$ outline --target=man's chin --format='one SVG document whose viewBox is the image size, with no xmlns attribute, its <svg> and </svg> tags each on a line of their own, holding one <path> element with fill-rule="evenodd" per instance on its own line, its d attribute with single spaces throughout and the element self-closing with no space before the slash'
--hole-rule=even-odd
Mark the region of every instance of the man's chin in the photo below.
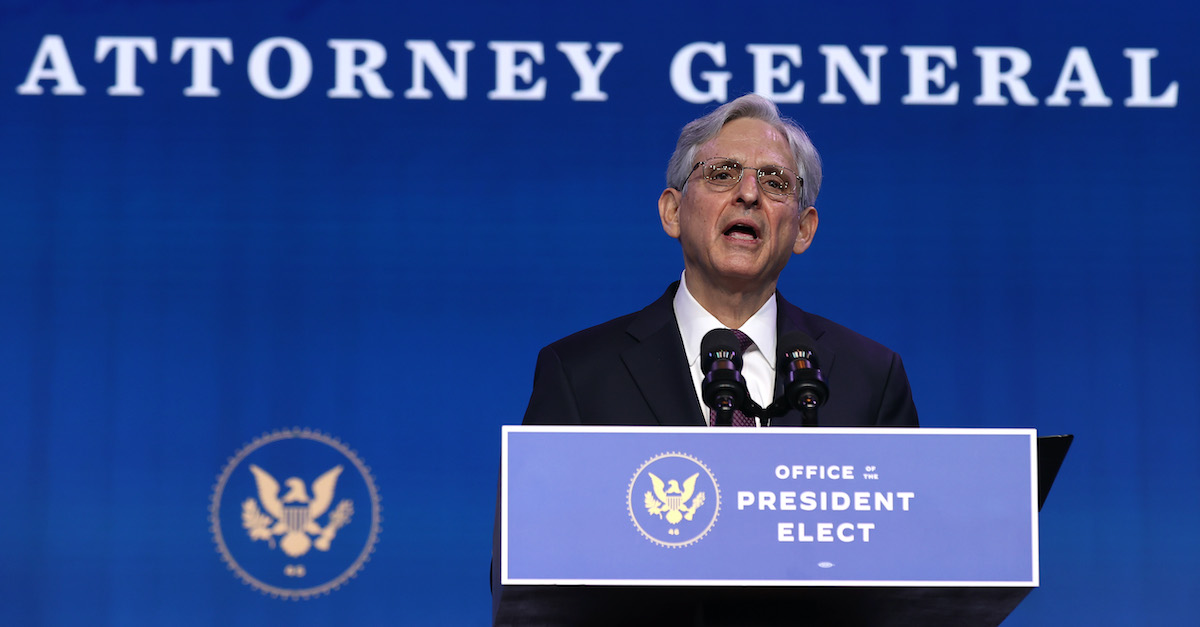
<svg viewBox="0 0 1200 627">
<path fill-rule="evenodd" d="M 720 268 L 706 278 L 708 282 L 726 292 L 754 292 L 773 288 L 779 273 L 773 273 L 760 266 L 746 266 L 734 265 Z M 689 272 L 689 282 L 691 276 Z"/>
</svg>

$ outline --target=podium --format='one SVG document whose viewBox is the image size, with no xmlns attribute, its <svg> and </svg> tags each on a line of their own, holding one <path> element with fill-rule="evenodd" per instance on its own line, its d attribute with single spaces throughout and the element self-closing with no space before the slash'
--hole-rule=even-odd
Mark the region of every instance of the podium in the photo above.
<svg viewBox="0 0 1200 627">
<path fill-rule="evenodd" d="M 501 493 L 494 564 L 494 617 L 496 625 L 998 625 L 1038 583 L 1037 513 L 1070 443 L 1070 436 L 1038 439 L 1034 430 L 754 428 L 505 427 L 502 444 Z"/>
</svg>

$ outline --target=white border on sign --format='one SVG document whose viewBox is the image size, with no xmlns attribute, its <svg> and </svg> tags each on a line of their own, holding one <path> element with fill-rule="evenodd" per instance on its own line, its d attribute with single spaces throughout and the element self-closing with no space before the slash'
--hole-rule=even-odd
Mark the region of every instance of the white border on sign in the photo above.
<svg viewBox="0 0 1200 627">
<path fill-rule="evenodd" d="M 697 586 L 842 587 L 866 586 L 877 587 L 1036 587 L 1040 585 L 1037 462 L 1037 430 L 1016 428 L 967 428 L 855 427 L 772 427 L 768 428 L 744 427 L 723 427 L 719 430 L 707 427 L 554 426 L 526 426 L 502 425 L 501 460 L 501 585 Z M 821 580 L 735 579 L 729 580 L 691 579 L 512 579 L 508 573 L 508 440 L 512 433 L 688 433 L 722 435 L 734 433 L 750 436 L 770 436 L 782 433 L 839 435 L 868 435 L 891 434 L 921 437 L 944 435 L 1025 435 L 1029 437 L 1030 451 L 1031 532 L 1032 567 L 1031 580 L 1025 581 L 894 580 Z"/>
</svg>

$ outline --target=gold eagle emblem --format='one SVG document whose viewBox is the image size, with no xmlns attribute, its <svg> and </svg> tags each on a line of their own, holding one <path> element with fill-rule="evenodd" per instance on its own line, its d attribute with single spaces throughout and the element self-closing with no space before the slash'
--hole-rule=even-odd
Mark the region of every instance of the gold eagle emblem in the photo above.
<svg viewBox="0 0 1200 627">
<path fill-rule="evenodd" d="M 275 537 L 282 536 L 278 545 L 290 558 L 305 555 L 314 546 L 321 551 L 328 551 L 337 531 L 349 522 L 354 510 L 350 499 L 343 499 L 329 516 L 324 527 L 316 521 L 325 515 L 333 501 L 337 481 L 343 470 L 341 464 L 329 470 L 312 482 L 312 497 L 308 493 L 304 481 L 297 477 L 290 477 L 284 481 L 289 491 L 280 498 L 280 483 L 262 468 L 252 464 L 249 466 L 257 485 L 258 499 L 266 513 L 261 510 L 254 498 L 247 498 L 243 503 L 243 525 L 252 540 L 265 540 L 275 549 Z"/>
<path fill-rule="evenodd" d="M 691 521 L 697 509 L 705 503 L 705 492 L 698 492 L 694 499 L 695 485 L 699 473 L 693 474 L 684 481 L 681 489 L 678 480 L 672 479 L 665 482 L 653 473 L 647 473 L 653 482 L 653 492 L 645 491 L 645 506 L 649 514 L 664 517 L 668 523 L 675 525 L 684 520 Z"/>
</svg>

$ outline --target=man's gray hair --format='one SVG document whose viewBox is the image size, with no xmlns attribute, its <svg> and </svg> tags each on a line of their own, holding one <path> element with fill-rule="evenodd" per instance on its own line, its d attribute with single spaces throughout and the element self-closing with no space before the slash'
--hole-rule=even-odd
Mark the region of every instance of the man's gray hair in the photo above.
<svg viewBox="0 0 1200 627">
<path fill-rule="evenodd" d="M 800 200 L 800 209 L 814 205 L 821 184 L 821 165 L 819 155 L 806 133 L 792 120 L 781 116 L 775 104 L 764 97 L 756 94 L 747 94 L 721 106 L 711 113 L 689 123 L 683 129 L 667 168 L 667 186 L 682 190 L 695 164 L 696 153 L 701 146 L 717 136 L 725 124 L 740 118 L 756 119 L 768 123 L 786 136 L 803 184 Z"/>
</svg>

